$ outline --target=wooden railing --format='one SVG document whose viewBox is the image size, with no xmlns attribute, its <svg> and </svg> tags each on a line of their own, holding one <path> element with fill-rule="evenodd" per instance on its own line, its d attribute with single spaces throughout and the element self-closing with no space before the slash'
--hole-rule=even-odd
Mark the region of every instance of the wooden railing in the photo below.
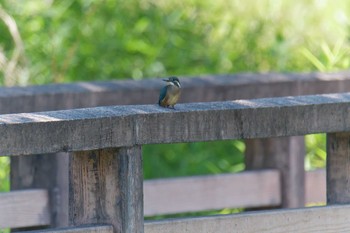
<svg viewBox="0 0 350 233">
<path fill-rule="evenodd" d="M 17 225 L 4 225 L 8 227 L 17 227 L 39 225 L 64 226 L 69 224 L 76 225 L 90 223 L 110 223 L 124 232 L 126 226 L 131 226 L 130 233 L 140 225 L 127 224 L 131 215 L 141 221 L 140 209 L 133 208 L 133 213 L 125 212 L 124 207 L 130 210 L 130 202 L 137 201 L 140 197 L 135 196 L 121 197 L 117 211 L 112 211 L 105 206 L 94 212 L 94 205 L 101 205 L 97 196 L 87 195 L 86 190 L 103 190 L 103 180 L 108 178 L 112 185 L 130 193 L 140 181 L 128 180 L 120 182 L 120 178 L 100 177 L 116 169 L 120 172 L 120 176 L 139 171 L 140 165 L 137 156 L 129 157 L 130 153 L 140 154 L 139 144 L 247 138 L 289 136 L 280 138 L 247 140 L 247 167 L 251 169 L 265 168 L 263 171 L 247 172 L 236 175 L 229 175 L 187 178 L 169 180 L 149 181 L 144 184 L 145 214 L 149 215 L 231 207 L 251 207 L 270 206 L 299 207 L 304 205 L 305 200 L 325 192 L 309 185 L 309 180 L 324 176 L 322 172 L 311 173 L 304 178 L 303 157 L 303 138 L 292 136 L 318 132 L 328 132 L 316 127 L 316 131 L 297 131 L 293 134 L 289 134 L 289 125 L 284 125 L 284 131 L 273 131 L 272 122 L 255 121 L 263 116 L 274 122 L 280 118 L 272 112 L 286 108 L 301 113 L 306 104 L 310 109 L 316 99 L 305 99 L 312 104 L 298 103 L 292 98 L 288 106 L 280 99 L 245 101 L 218 103 L 203 103 L 180 105 L 177 111 L 160 110 L 157 106 L 134 106 L 110 107 L 42 113 L 6 115 L 1 116 L 0 133 L 4 136 L 0 139 L 1 155 L 22 155 L 11 157 L 11 186 L 13 190 L 41 188 L 43 208 L 32 209 L 31 218 L 37 214 L 38 218 L 27 224 L 17 221 Z M 49 85 L 45 87 L 11 88 L 2 89 L 0 93 L 0 112 L 5 113 L 27 112 L 107 105 L 155 102 L 161 83 L 157 80 L 135 82 L 128 81 L 116 82 Z M 284 75 L 278 74 L 225 76 L 183 79 L 183 102 L 189 102 L 273 96 L 338 92 L 350 90 L 350 75 L 346 73 L 330 74 Z M 184 183 L 187 191 L 174 196 L 174 201 L 165 198 L 172 190 L 179 190 L 178 183 Z M 163 124 L 165 119 L 181 120 L 176 124 L 186 124 L 187 129 L 177 129 Z M 208 126 L 196 124 L 191 121 L 208 122 L 215 116 L 217 121 Z M 68 183 L 74 184 L 73 175 L 77 178 L 78 190 L 68 190 Z M 123 154 L 117 157 L 131 158 L 136 161 L 117 161 L 112 154 Z M 301 114 L 300 118 L 286 120 L 289 111 L 282 120 L 293 125 L 294 120 L 310 116 Z M 100 171 L 90 164 L 102 166 L 110 165 L 109 169 Z M 128 127 L 121 135 L 111 129 L 122 129 Z M 80 203 L 91 209 L 85 210 L 83 206 L 75 206 L 70 203 Z M 108 214 L 118 214 L 111 223 Z M 118 168 L 119 164 L 126 164 L 127 171 Z M 267 150 L 260 150 L 262 145 L 270 145 Z M 101 153 L 105 155 L 106 160 L 99 160 Z M 339 102 L 332 102 L 325 105 L 335 106 Z M 324 181 L 316 179 L 324 189 Z M 157 197 L 154 193 L 154 186 L 159 190 Z M 237 198 L 223 198 L 226 194 Z M 84 212 L 76 214 L 72 208 Z M 237 179 L 247 181 L 236 184 Z M 89 197 L 83 204 L 81 198 Z M 146 225 L 146 230 L 156 225 Z M 90 179 L 80 180 L 91 174 Z M 68 154 L 61 151 L 77 151 Z M 242 196 L 238 193 L 242 190 L 246 190 Z M 294 150 L 297 143 L 301 149 Z M 302 120 L 299 125 L 308 125 Z M 156 118 L 158 122 L 147 122 Z M 325 198 L 321 194 L 317 201 Z M 240 124 L 233 127 L 233 121 Z M 89 184 L 81 188 L 79 184 Z M 24 198 L 26 203 L 32 199 Z M 220 190 L 221 185 L 228 187 Z M 219 125 L 226 121 L 228 125 Z M 111 197 L 106 194 L 105 200 Z M 33 135 L 25 139 L 25 135 Z M 234 182 L 235 186 L 227 186 Z M 116 202 L 114 198 L 109 204 Z M 46 217 L 49 210 L 50 218 Z M 83 163 L 89 158 L 89 163 Z M 87 173 L 72 173 L 78 171 Z"/>
<path fill-rule="evenodd" d="M 104 107 L 47 112 L 0 115 L 0 155 L 25 156 L 33 154 L 43 154 L 66 150 L 72 153 L 69 157 L 69 205 L 68 212 L 70 225 L 77 226 L 88 224 L 112 224 L 115 232 L 143 232 L 143 191 L 141 145 L 159 143 L 192 142 L 218 140 L 273 137 L 303 135 L 311 133 L 328 133 L 327 195 L 329 204 L 347 204 L 350 198 L 347 177 L 349 163 L 348 154 L 348 147 L 350 124 L 350 93 L 276 98 L 205 103 L 179 104 L 176 111 L 160 108 L 156 105 L 140 105 Z M 315 229 L 319 232 L 337 229 L 350 229 L 350 224 L 338 216 L 349 212 L 349 206 L 329 207 L 278 212 L 269 212 L 218 217 L 211 217 L 182 220 L 154 222 L 146 224 L 145 231 L 152 232 L 197 232 L 204 228 L 208 232 L 227 232 L 233 228 L 243 232 L 279 232 L 287 230 L 311 232 Z M 337 220 L 341 226 L 333 224 Z"/>
</svg>

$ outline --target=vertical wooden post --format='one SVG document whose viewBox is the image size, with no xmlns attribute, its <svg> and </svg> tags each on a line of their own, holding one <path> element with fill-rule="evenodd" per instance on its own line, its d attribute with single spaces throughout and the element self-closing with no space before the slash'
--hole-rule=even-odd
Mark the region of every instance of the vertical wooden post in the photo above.
<svg viewBox="0 0 350 233">
<path fill-rule="evenodd" d="M 136 233 L 143 232 L 143 179 L 141 149 L 140 145 L 135 147 L 97 150 L 91 151 L 86 151 L 73 153 L 70 158 L 69 171 L 69 216 L 70 224 L 75 226 L 79 225 L 105 223 L 114 225 L 114 233 Z"/>
<path fill-rule="evenodd" d="M 63 227 L 68 226 L 68 216 L 67 212 L 68 206 L 68 153 L 56 153 L 58 154 L 35 155 L 25 156 L 11 157 L 11 161 L 10 180 L 11 190 L 16 190 L 38 188 L 43 188 L 49 191 L 51 222 L 50 227 Z"/>
<path fill-rule="evenodd" d="M 350 133 L 328 133 L 327 136 L 327 204 L 350 204 Z"/>
<path fill-rule="evenodd" d="M 246 169 L 251 170 L 271 168 L 279 169 L 281 173 L 282 183 L 282 208 L 292 208 L 303 207 L 305 204 L 305 187 L 304 189 L 305 177 L 304 161 L 305 153 L 305 146 L 304 137 L 300 136 L 293 137 L 282 137 L 278 138 L 256 139 L 246 140 Z"/>
</svg>

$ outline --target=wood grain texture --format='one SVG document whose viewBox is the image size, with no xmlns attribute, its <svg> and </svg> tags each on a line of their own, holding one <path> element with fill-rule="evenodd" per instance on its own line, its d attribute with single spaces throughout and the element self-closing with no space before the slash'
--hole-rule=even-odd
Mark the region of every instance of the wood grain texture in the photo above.
<svg viewBox="0 0 350 233">
<path fill-rule="evenodd" d="M 156 105 L 118 106 L 36 113 L 0 115 L 0 155 L 17 155 L 49 153 L 63 151 L 75 151 L 128 146 L 143 144 L 185 142 L 217 140 L 258 138 L 302 135 L 312 133 L 350 131 L 350 93 L 321 95 L 273 98 L 206 103 L 178 104 L 176 110 L 162 108 Z"/>
<path fill-rule="evenodd" d="M 157 221 L 145 223 L 145 233 L 176 233 L 180 232 L 193 233 L 203 232 L 208 233 L 229 233 L 233 232 L 242 233 L 283 233 L 287 232 L 310 233 L 346 233 L 350 231 L 350 205 L 344 205 L 344 206 L 322 207 L 295 209 L 268 211 L 263 211 L 231 215 L 207 217 Z"/>
<path fill-rule="evenodd" d="M 69 179 L 69 214 L 70 224 L 74 226 L 84 224 L 112 224 L 114 227 L 114 233 L 121 232 L 125 233 L 138 232 L 143 232 L 143 213 L 142 168 L 141 147 L 137 147 L 115 149 L 111 149 L 81 152 L 77 152 L 70 156 Z"/>
<path fill-rule="evenodd" d="M 332 133 L 327 135 L 327 204 L 350 204 L 350 177 L 349 173 L 350 169 L 350 133 Z"/>
<path fill-rule="evenodd" d="M 42 226 L 49 225 L 50 223 L 49 205 L 48 194 L 46 190 L 27 190 L 25 191 L 17 191 L 6 193 L 0 193 L 0 228 L 15 228 L 33 226 Z"/>
<path fill-rule="evenodd" d="M 11 173 L 11 190 L 36 189 L 44 189 L 48 190 L 49 198 L 51 221 L 50 227 L 61 227 L 68 226 L 68 153 L 59 153 L 58 154 L 36 155 L 12 157 L 11 164 L 11 169 L 14 169 Z"/>
<path fill-rule="evenodd" d="M 93 225 L 89 226 L 71 227 L 64 228 L 60 228 L 44 230 L 29 231 L 21 232 L 24 233 L 68 233 L 113 233 L 113 226 L 109 225 Z"/>
<path fill-rule="evenodd" d="M 324 169 L 317 169 L 319 170 L 310 171 L 306 172 L 305 181 L 305 204 L 313 204 L 317 203 L 317 204 L 321 203 L 325 204 L 327 202 L 326 199 L 326 170 Z"/>
<path fill-rule="evenodd" d="M 245 164 L 247 170 L 257 170 L 269 168 L 273 169 L 277 169 L 281 172 L 282 206 L 284 208 L 292 208 L 303 207 L 305 204 L 305 186 L 304 181 L 305 181 L 304 158 L 305 156 L 304 137 L 282 137 L 278 138 L 271 138 L 256 140 L 246 140 Z"/>
<path fill-rule="evenodd" d="M 281 204 L 280 181 L 279 172 L 274 170 L 268 170 L 264 171 L 245 172 L 234 174 L 227 174 L 207 176 L 151 180 L 144 182 L 144 210 L 145 215 L 157 215 L 175 213 L 199 211 L 229 208 L 259 207 L 264 206 L 277 206 Z"/>
</svg>

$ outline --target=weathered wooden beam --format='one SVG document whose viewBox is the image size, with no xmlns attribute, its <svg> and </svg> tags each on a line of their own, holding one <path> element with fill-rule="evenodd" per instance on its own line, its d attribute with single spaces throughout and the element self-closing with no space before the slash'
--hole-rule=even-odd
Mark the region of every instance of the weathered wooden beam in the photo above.
<svg viewBox="0 0 350 233">
<path fill-rule="evenodd" d="M 95 224 L 90 226 L 72 227 L 62 228 L 43 230 L 27 231 L 21 233 L 113 233 L 113 226 L 111 225 L 99 225 Z"/>
<path fill-rule="evenodd" d="M 193 177 L 152 180 L 144 181 L 144 201 L 145 205 L 144 210 L 145 215 L 155 215 L 196 211 L 210 210 L 228 208 L 262 207 L 263 206 L 277 206 L 281 204 L 280 181 L 279 172 L 274 170 L 266 170 L 262 171 L 245 172 L 234 174 L 229 174 Z"/>
<path fill-rule="evenodd" d="M 25 191 L 17 191 L 6 193 L 0 193 L 0 228 L 16 228 L 34 226 L 45 226 L 50 224 L 49 203 L 47 190 L 27 190 Z"/>
<path fill-rule="evenodd" d="M 327 204 L 350 204 L 350 177 L 349 173 L 350 169 L 350 133 L 328 133 L 327 136 Z"/>
<path fill-rule="evenodd" d="M 329 232 L 346 233 L 350 231 L 350 205 L 343 206 L 321 207 L 282 210 L 253 212 L 240 214 L 209 217 L 192 218 L 172 220 L 154 221 L 145 223 L 145 233 L 175 233 L 179 232 L 194 233 L 200 232 L 213 233 L 228 233 L 232 232 L 249 233 L 283 233 L 287 232 L 310 233 Z"/>
<path fill-rule="evenodd" d="M 78 152 L 73 153 L 70 157 L 69 174 L 69 217 L 70 225 L 77 226 L 87 224 L 111 224 L 114 228 L 114 233 L 134 233 L 143 232 L 143 179 L 141 149 L 140 145 L 135 147 Z"/>
<path fill-rule="evenodd" d="M 68 84 L 55 84 L 36 86 L 22 87 L 0 88 L 0 114 L 57 110 L 108 105 L 143 104 L 152 104 L 157 102 L 160 88 L 164 83 L 159 79 L 147 79 L 138 81 L 132 80 L 124 80 L 100 82 L 84 82 Z M 180 77 L 183 88 L 181 102 L 199 102 L 220 101 L 238 99 L 246 99 L 283 96 L 316 94 L 345 92 L 350 90 L 350 72 L 344 71 L 336 73 L 292 73 L 286 74 L 274 73 L 252 74 L 254 73 L 226 75 L 212 75 L 188 78 Z"/>
<path fill-rule="evenodd" d="M 270 138 L 258 140 L 246 140 L 245 164 L 247 170 L 257 170 L 269 168 L 274 169 L 278 169 L 281 173 L 281 177 L 282 201 L 281 206 L 284 208 L 290 208 L 303 207 L 305 204 L 305 180 L 304 159 L 305 155 L 304 144 L 304 137 L 288 137 Z"/>
<path fill-rule="evenodd" d="M 156 105 L 123 106 L 105 107 L 48 112 L 0 115 L 0 155 L 18 155 L 48 153 L 63 151 L 70 151 L 91 150 L 101 148 L 121 147 L 145 144 L 206 141 L 211 140 L 243 139 L 300 135 L 323 132 L 350 131 L 350 93 L 336 94 L 274 98 L 220 102 L 186 104 L 178 105 L 176 110 L 162 108 Z"/>
</svg>

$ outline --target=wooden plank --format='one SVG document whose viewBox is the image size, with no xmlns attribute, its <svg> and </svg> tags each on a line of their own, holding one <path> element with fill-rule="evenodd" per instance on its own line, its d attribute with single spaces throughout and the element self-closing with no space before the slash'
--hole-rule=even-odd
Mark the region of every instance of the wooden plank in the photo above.
<svg viewBox="0 0 350 233">
<path fill-rule="evenodd" d="M 256 140 L 246 140 L 245 164 L 247 170 L 266 169 L 266 168 L 277 169 L 281 172 L 281 178 L 282 200 L 281 207 L 286 208 L 292 208 L 303 207 L 305 203 L 305 180 L 304 159 L 305 155 L 304 144 L 304 137 L 282 137 L 278 138 L 271 138 Z"/>
<path fill-rule="evenodd" d="M 0 155 L 17 155 L 49 153 L 63 151 L 75 151 L 127 146 L 131 146 L 137 144 L 187 142 L 214 140 L 240 139 L 302 135 L 312 133 L 346 131 L 350 131 L 350 94 L 335 94 L 308 96 L 288 97 L 205 103 L 198 103 L 178 105 L 176 110 L 162 108 L 156 105 L 119 106 L 69 110 L 52 112 L 0 115 Z M 37 137 L 31 137 L 34 131 Z"/>
<path fill-rule="evenodd" d="M 138 104 L 152 104 L 157 102 L 160 88 L 164 83 L 159 79 L 148 79 L 139 81 L 131 80 L 124 80 L 101 82 L 83 82 L 67 84 L 55 84 L 36 86 L 22 87 L 0 88 L 0 114 L 57 110 L 111 105 Z M 220 101 L 238 99 L 246 99 L 283 96 L 331 93 L 345 92 L 350 90 L 350 71 L 343 71 L 336 73 L 292 73 L 288 74 L 274 73 L 253 74 L 253 73 L 225 75 L 212 75 L 188 78 L 180 77 L 183 88 L 180 102 L 199 102 Z"/>
<path fill-rule="evenodd" d="M 326 173 L 325 169 L 318 169 L 318 170 L 306 172 L 305 187 L 305 193 L 306 195 L 305 200 L 305 204 L 325 204 L 326 202 Z"/>
<path fill-rule="evenodd" d="M 49 201 L 50 208 L 49 209 L 51 218 L 50 223 L 50 227 L 61 227 L 68 226 L 68 153 L 58 153 L 56 154 L 22 156 L 12 157 L 11 164 L 11 186 L 11 190 L 36 189 L 44 189 L 48 191 L 50 203 Z"/>
<path fill-rule="evenodd" d="M 350 133 L 331 133 L 327 135 L 327 204 L 350 204 L 350 178 L 349 174 L 350 166 Z"/>
<path fill-rule="evenodd" d="M 155 215 L 186 212 L 229 208 L 258 207 L 267 206 L 277 206 L 281 204 L 280 181 L 279 172 L 274 170 L 266 170 L 262 171 L 246 172 L 232 174 L 228 174 L 167 179 L 149 180 L 144 182 L 144 210 L 145 215 Z"/>
<path fill-rule="evenodd" d="M 48 194 L 46 190 L 27 190 L 25 191 L 16 191 L 5 193 L 0 193 L 0 228 L 15 228 L 19 227 L 36 226 L 50 225 L 49 205 Z"/>
<path fill-rule="evenodd" d="M 24 233 L 68 233 L 113 233 L 113 226 L 109 225 L 94 225 L 90 226 L 73 227 L 61 228 L 44 230 L 27 231 L 21 232 Z"/>
<path fill-rule="evenodd" d="M 202 211 L 225 208 L 248 208 L 280 205 L 281 201 L 281 192 L 280 187 L 279 172 L 275 170 L 259 170 L 255 171 L 248 171 L 235 174 L 229 174 L 217 175 L 166 179 L 148 180 L 144 180 L 144 214 L 147 216 L 198 211 Z M 318 170 L 306 172 L 305 181 L 305 204 L 313 204 L 326 203 L 326 173 L 323 168 Z"/>
<path fill-rule="evenodd" d="M 246 233 L 283 233 L 287 232 L 310 233 L 333 232 L 342 233 L 346 233 L 350 231 L 350 205 L 342 206 L 320 207 L 296 209 L 252 212 L 248 213 L 210 217 L 191 218 L 174 220 L 168 220 L 149 222 L 145 222 L 145 233 L 175 233 L 179 232 L 194 233 L 200 232 L 213 233 L 229 233 L 233 232 Z"/>
<path fill-rule="evenodd" d="M 81 152 L 77 152 L 70 156 L 69 177 L 69 215 L 70 225 L 75 226 L 85 224 L 103 224 L 107 223 L 113 225 L 115 233 L 120 232 L 126 233 L 137 232 L 143 232 L 143 183 L 141 147 L 139 146 L 128 148 L 111 149 Z"/>
</svg>

